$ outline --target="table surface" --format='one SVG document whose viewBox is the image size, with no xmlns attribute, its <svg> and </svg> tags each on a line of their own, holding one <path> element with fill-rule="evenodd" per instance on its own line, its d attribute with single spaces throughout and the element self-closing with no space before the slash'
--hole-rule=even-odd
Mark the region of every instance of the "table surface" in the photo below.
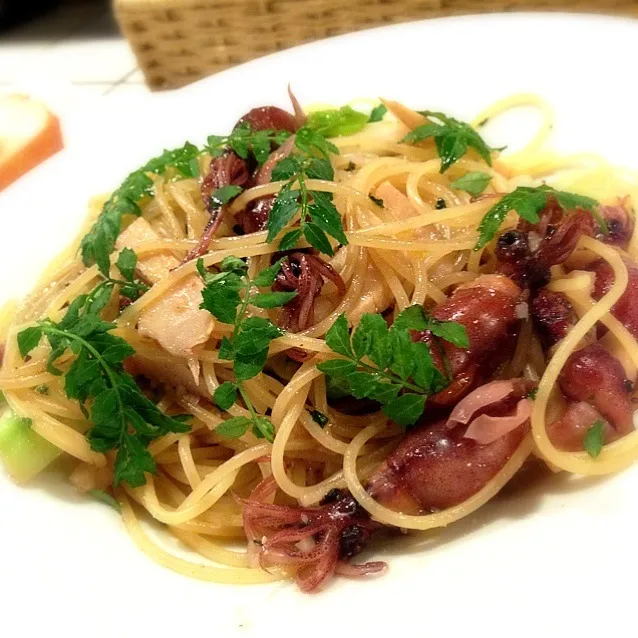
<svg viewBox="0 0 638 638">
<path fill-rule="evenodd" d="M 80 110 L 89 109 L 98 102 L 104 104 L 105 100 L 125 100 L 150 92 L 146 86 L 133 54 L 126 41 L 119 33 L 108 5 L 92 2 L 62 7 L 35 20 L 0 36 L 0 93 L 22 92 L 43 100 L 61 119 L 67 143 L 72 143 L 76 133 L 73 126 L 73 114 Z"/>
</svg>

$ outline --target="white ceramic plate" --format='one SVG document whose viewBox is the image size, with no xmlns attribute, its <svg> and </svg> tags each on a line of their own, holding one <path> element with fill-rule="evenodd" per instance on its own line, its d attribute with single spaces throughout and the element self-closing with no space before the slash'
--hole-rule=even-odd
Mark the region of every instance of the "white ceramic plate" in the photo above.
<svg viewBox="0 0 638 638">
<path fill-rule="evenodd" d="M 367 582 L 337 581 L 319 595 L 303 596 L 291 585 L 240 587 L 211 585 L 179 576 L 157 565 L 138 552 L 111 509 L 80 497 L 58 477 L 48 475 L 21 489 L 0 478 L 0 635 L 16 637 L 55 634 L 70 636 L 312 636 L 324 633 L 361 635 L 504 636 L 635 636 L 632 586 L 638 562 L 636 550 L 638 471 L 633 470 L 605 480 L 572 480 L 560 475 L 515 494 L 504 496 L 468 520 L 414 542 L 402 538 L 384 552 L 391 568 L 385 577 Z M 303 104 L 318 101 L 339 104 L 356 97 L 381 95 L 468 118 L 493 101 L 514 92 L 535 92 L 551 100 L 557 115 L 556 145 L 565 151 L 596 150 L 616 162 L 638 169 L 635 66 L 638 55 L 638 22 L 580 16 L 523 14 L 444 19 L 377 29 L 301 47 L 232 69 L 183 90 L 84 113 L 74 124 L 86 143 L 63 152 L 0 196 L 0 213 L 3 245 L 0 254 L 0 301 L 28 291 L 41 269 L 76 233 L 90 195 L 114 188 L 127 173 L 164 148 L 225 131 L 251 106 L 272 103 L 286 106 L 285 86 L 289 80 Z M 520 133 L 518 122 L 510 121 L 507 135 Z"/>
</svg>

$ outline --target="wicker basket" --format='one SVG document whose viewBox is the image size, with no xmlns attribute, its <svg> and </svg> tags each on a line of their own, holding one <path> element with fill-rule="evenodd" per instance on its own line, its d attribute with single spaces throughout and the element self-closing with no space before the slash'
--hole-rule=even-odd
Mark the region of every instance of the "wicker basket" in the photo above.
<svg viewBox="0 0 638 638">
<path fill-rule="evenodd" d="M 374 26 L 423 18 L 469 13 L 520 10 L 527 9 L 589 11 L 638 15 L 638 0 L 346 0 L 205 0 L 114 0 L 115 13 L 121 29 L 130 42 L 149 86 L 153 88 L 173 88 L 184 85 L 225 68 L 297 44 Z"/>
</svg>

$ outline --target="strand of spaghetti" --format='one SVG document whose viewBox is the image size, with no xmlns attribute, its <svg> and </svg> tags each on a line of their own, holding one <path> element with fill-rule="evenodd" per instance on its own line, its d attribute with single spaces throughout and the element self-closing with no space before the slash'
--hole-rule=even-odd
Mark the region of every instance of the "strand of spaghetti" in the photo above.
<svg viewBox="0 0 638 638">
<path fill-rule="evenodd" d="M 3 375 L 0 379 L 0 390 L 4 391 L 9 390 L 27 389 L 45 384 L 55 378 L 54 376 L 47 372 L 40 372 L 42 373 L 28 374 L 23 374 Z"/>
<path fill-rule="evenodd" d="M 541 125 L 536 133 L 525 147 L 518 152 L 510 154 L 506 158 L 508 162 L 528 157 L 537 152 L 545 145 L 553 126 L 554 116 L 553 110 L 547 102 L 535 94 L 521 93 L 500 100 L 483 111 L 472 121 L 471 126 L 479 127 L 485 122 L 493 119 L 500 114 L 513 108 L 524 106 L 531 106 L 539 109 L 542 117 Z"/>
<path fill-rule="evenodd" d="M 184 233 L 182 225 L 178 220 L 169 201 L 165 188 L 165 182 L 162 176 L 157 176 L 153 178 L 154 184 L 154 200 L 157 204 L 166 223 L 173 237 L 177 239 L 184 239 Z"/>
<path fill-rule="evenodd" d="M 221 466 L 205 477 L 177 509 L 173 510 L 167 509 L 160 504 L 156 490 L 153 476 L 147 476 L 146 485 L 134 489 L 137 499 L 155 519 L 165 524 L 172 525 L 189 521 L 206 511 L 220 499 L 230 488 L 234 482 L 239 470 Z M 210 486 L 205 495 L 196 500 L 192 498 L 199 488 L 206 483 Z M 126 486 L 127 493 L 132 491 Z"/>
<path fill-rule="evenodd" d="M 532 451 L 532 441 L 530 436 L 526 437 L 499 472 L 479 491 L 461 504 L 439 512 L 420 516 L 403 514 L 386 508 L 373 499 L 366 491 L 360 481 L 357 472 L 356 462 L 363 445 L 378 432 L 382 426 L 368 426 L 353 439 L 344 457 L 344 476 L 349 490 L 362 507 L 366 509 L 374 519 L 382 523 L 405 529 L 425 530 L 448 525 L 472 513 L 495 496 L 520 468 Z"/>
<path fill-rule="evenodd" d="M 634 432 L 611 444 L 604 446 L 599 456 L 594 459 L 585 452 L 567 452 L 557 449 L 550 440 L 547 432 L 545 415 L 550 394 L 567 359 L 590 329 L 608 313 L 625 291 L 628 281 L 627 269 L 620 255 L 612 248 L 588 237 L 581 237 L 580 242 L 581 246 L 597 254 L 608 262 L 614 271 L 614 284 L 595 306 L 590 309 L 577 323 L 559 345 L 541 379 L 532 412 L 532 428 L 535 444 L 545 459 L 557 467 L 575 474 L 592 475 L 605 474 L 618 471 L 630 465 L 638 456 L 638 432 Z"/>
<path fill-rule="evenodd" d="M 53 397 L 44 395 L 37 392 L 33 392 L 28 395 L 27 400 L 31 402 L 42 411 L 55 416 L 72 419 L 84 420 L 84 417 L 78 405 L 70 402 L 63 397 Z"/>
<path fill-rule="evenodd" d="M 191 436 L 187 434 L 180 437 L 178 441 L 178 451 L 180 460 L 186 477 L 192 489 L 195 489 L 201 481 L 201 479 L 194 461 L 191 449 Z"/>
<path fill-rule="evenodd" d="M 347 444 L 335 438 L 328 433 L 305 411 L 302 410 L 299 418 L 301 423 L 310 435 L 324 448 L 338 454 L 343 455 L 347 448 Z"/>
<path fill-rule="evenodd" d="M 461 206 L 452 207 L 448 209 L 440 210 L 422 214 L 403 221 L 394 221 L 362 229 L 356 231 L 356 235 L 360 236 L 365 235 L 384 235 L 391 236 L 403 232 L 420 228 L 434 224 L 442 224 L 455 219 L 460 219 L 467 220 L 467 225 L 471 225 L 474 219 L 479 220 L 489 208 L 495 204 L 496 200 L 493 199 L 489 200 L 483 200 Z"/>
<path fill-rule="evenodd" d="M 5 398 L 10 408 L 18 415 L 32 419 L 31 427 L 34 432 L 62 451 L 80 460 L 98 467 L 103 467 L 106 461 L 103 454 L 92 451 L 84 435 L 39 409 L 33 403 L 21 399 L 15 391 L 9 391 L 5 393 Z"/>
<path fill-rule="evenodd" d="M 289 479 L 286 470 L 284 460 L 287 445 L 292 431 L 304 409 L 305 403 L 313 380 L 321 375 L 320 371 L 316 368 L 314 362 L 306 362 L 300 367 L 276 401 L 272 411 L 272 421 L 277 431 L 271 453 L 271 466 L 273 475 L 280 489 L 295 499 L 304 489 Z"/>
<path fill-rule="evenodd" d="M 71 283 L 57 294 L 50 302 L 44 314 L 51 317 L 58 313 L 65 304 L 79 296 L 99 274 L 97 266 L 93 265 L 81 274 Z"/>
<path fill-rule="evenodd" d="M 201 236 L 208 217 L 208 213 L 204 211 L 203 206 L 198 207 L 195 203 L 187 188 L 184 188 L 184 181 L 179 182 L 175 182 L 168 185 L 168 189 L 173 199 L 180 207 L 184 211 L 185 215 L 187 230 L 187 235 L 189 239 L 195 239 Z"/>
<path fill-rule="evenodd" d="M 244 466 L 252 462 L 261 457 L 270 454 L 271 445 L 268 443 L 260 443 L 237 454 L 227 461 L 215 472 L 202 481 L 192 492 L 186 499 L 180 508 L 180 512 L 183 513 L 195 504 L 203 502 L 208 492 L 215 484 L 219 480 L 228 473 L 238 471 Z"/>
<path fill-rule="evenodd" d="M 405 309 L 410 303 L 409 297 L 401 282 L 394 272 L 375 254 L 371 252 L 370 256 L 372 261 L 379 272 L 382 276 L 395 299 L 398 309 L 401 310 Z"/>
<path fill-rule="evenodd" d="M 127 498 L 120 492 L 118 496 L 124 524 L 129 534 L 139 549 L 159 564 L 171 570 L 186 576 L 209 582 L 215 582 L 229 584 L 251 584 L 271 582 L 288 578 L 288 574 L 274 568 L 268 572 L 256 569 L 233 567 L 217 567 L 198 564 L 176 557 L 154 543 L 150 539 L 144 532 Z"/>
<path fill-rule="evenodd" d="M 248 561 L 246 552 L 238 552 L 229 550 L 200 537 L 198 534 L 175 527 L 170 528 L 172 534 L 197 553 L 215 562 L 232 567 L 248 567 Z"/>
<path fill-rule="evenodd" d="M 633 366 L 634 373 L 638 367 L 638 344 L 633 336 L 622 323 L 611 314 L 602 317 L 600 321 L 604 326 L 608 328 L 609 332 L 604 338 L 605 340 L 610 334 L 615 339 L 623 354 L 628 356 Z M 587 294 L 580 291 L 576 292 L 567 293 L 568 298 L 576 308 L 581 310 L 583 313 L 595 307 L 596 302 Z"/>
<path fill-rule="evenodd" d="M 585 290 L 590 291 L 593 285 L 595 277 L 594 273 L 587 273 L 583 272 L 578 274 L 570 273 L 570 276 L 552 281 L 546 286 L 548 290 L 556 292 L 568 292 Z"/>
<path fill-rule="evenodd" d="M 242 524 L 237 526 L 225 525 L 217 525 L 197 520 L 172 526 L 172 529 L 178 529 L 198 534 L 203 535 L 221 538 L 240 539 L 246 540 Z"/>
<path fill-rule="evenodd" d="M 473 249 L 478 239 L 478 234 L 473 231 L 467 233 L 461 238 L 457 238 L 453 240 L 431 241 L 407 240 L 401 240 L 375 236 L 361 235 L 358 230 L 347 234 L 348 240 L 353 245 L 386 250 L 392 250 L 414 252 L 447 252 Z"/>
</svg>

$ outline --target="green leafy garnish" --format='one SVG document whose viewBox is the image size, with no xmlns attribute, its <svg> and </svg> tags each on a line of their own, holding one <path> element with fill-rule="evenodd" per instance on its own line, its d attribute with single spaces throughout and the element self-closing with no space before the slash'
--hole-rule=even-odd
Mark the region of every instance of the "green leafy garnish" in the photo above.
<svg viewBox="0 0 638 638">
<path fill-rule="evenodd" d="M 196 160 L 201 151 L 197 147 L 187 142 L 180 148 L 174 150 L 166 151 L 129 175 L 107 201 L 94 225 L 81 242 L 82 260 L 87 267 L 97 262 L 100 271 L 107 277 L 110 266 L 109 257 L 114 248 L 116 239 L 121 230 L 123 216 L 128 215 L 141 216 L 139 204 L 143 198 L 151 195 L 153 191 L 153 182 L 148 173 L 163 174 L 171 168 L 184 177 L 196 177 L 198 169 Z"/>
<path fill-rule="evenodd" d="M 266 242 L 272 242 L 299 212 L 300 216 L 299 227 L 289 230 L 280 240 L 279 248 L 283 251 L 293 248 L 302 235 L 309 244 L 321 252 L 331 256 L 334 254 L 328 235 L 337 240 L 341 245 L 346 245 L 348 241 L 343 229 L 341 217 L 333 202 L 331 193 L 309 190 L 306 183 L 308 179 L 334 180 L 334 174 L 329 158 L 329 153 L 338 153 L 338 149 L 321 135 L 311 130 L 303 128 L 295 135 L 295 153 L 279 162 L 272 171 L 272 180 L 277 181 L 286 181 L 278 193 L 266 225 L 268 232 Z"/>
<path fill-rule="evenodd" d="M 587 431 L 583 440 L 583 445 L 590 457 L 597 458 L 600 454 L 603 448 L 604 440 L 604 424 L 601 420 L 597 420 Z"/>
<path fill-rule="evenodd" d="M 318 410 L 313 410 L 309 413 L 314 421 L 323 428 L 329 421 L 329 417 L 325 414 Z"/>
<path fill-rule="evenodd" d="M 242 192 L 242 187 L 235 185 L 228 185 L 216 189 L 212 194 L 210 198 L 211 210 L 217 209 L 228 203 Z"/>
<path fill-rule="evenodd" d="M 479 196 L 483 192 L 490 182 L 492 178 L 488 173 L 482 172 L 469 172 L 461 177 L 454 180 L 451 184 L 454 188 L 468 192 L 471 195 L 475 197 Z"/>
<path fill-rule="evenodd" d="M 270 341 L 283 335 L 283 331 L 269 320 L 259 317 L 246 317 L 250 305 L 262 308 L 273 308 L 282 306 L 296 296 L 297 292 L 252 292 L 255 287 L 271 287 L 281 267 L 282 260 L 263 270 L 251 281 L 247 275 L 247 264 L 242 260 L 232 256 L 224 259 L 220 265 L 220 273 L 211 273 L 206 270 L 201 259 L 197 262 L 197 268 L 205 284 L 202 294 L 203 301 L 200 307 L 208 311 L 220 321 L 233 325 L 231 338 L 223 337 L 219 353 L 221 359 L 232 361 L 235 380 L 222 383 L 215 391 L 213 399 L 220 409 L 227 411 L 241 397 L 251 417 L 233 417 L 216 427 L 216 433 L 232 438 L 241 436 L 251 429 L 255 436 L 272 441 L 274 437 L 274 429 L 269 419 L 264 416 L 257 414 L 245 390 L 243 382 L 253 378 L 263 370 L 267 359 Z"/>
<path fill-rule="evenodd" d="M 405 136 L 402 142 L 411 143 L 416 143 L 433 137 L 441 162 L 440 173 L 444 172 L 452 165 L 460 159 L 472 148 L 491 166 L 491 150 L 479 134 L 468 124 L 447 116 L 441 112 L 424 111 L 419 112 L 431 120 L 427 123 L 419 126 Z"/>
<path fill-rule="evenodd" d="M 227 136 L 212 135 L 207 138 L 207 143 L 205 150 L 214 157 L 220 156 L 229 148 L 240 157 L 246 160 L 252 152 L 257 162 L 261 165 L 268 159 L 273 145 L 280 146 L 291 134 L 284 130 L 277 131 L 269 129 L 257 131 L 253 130 L 248 122 L 242 122 Z"/>
<path fill-rule="evenodd" d="M 93 450 L 104 453 L 116 449 L 114 484 L 126 482 L 133 487 L 145 484 L 145 472 L 156 473 L 156 463 L 146 448 L 150 442 L 170 432 L 186 432 L 189 428 L 181 418 L 167 416 L 160 411 L 155 404 L 143 395 L 132 377 L 124 371 L 123 361 L 136 352 L 126 341 L 110 333 L 117 325 L 102 320 L 99 314 L 108 299 L 99 286 L 91 294 L 79 296 L 70 304 L 64 317 L 58 322 L 46 319 L 18 334 L 17 340 L 21 356 L 26 357 L 45 337 L 51 349 L 47 362 L 47 370 L 54 375 L 65 375 L 65 393 L 69 399 L 77 400 L 83 413 L 93 423 L 86 436 Z M 75 357 L 65 371 L 55 367 L 56 360 L 69 350 Z"/>
<path fill-rule="evenodd" d="M 387 112 L 387 108 L 384 104 L 379 104 L 373 108 L 370 114 L 368 121 L 370 123 L 378 122 L 382 120 Z"/>
<path fill-rule="evenodd" d="M 429 330 L 435 339 L 440 338 L 462 348 L 470 346 L 464 325 L 452 322 L 439 322 L 426 315 L 421 306 L 411 306 L 401 313 L 389 329 L 383 316 L 376 314 L 364 314 L 357 327 L 351 334 L 345 314 L 341 314 L 326 334 L 326 342 L 330 349 L 344 358 L 326 360 L 316 366 L 332 381 L 358 399 L 368 398 L 378 401 L 387 416 L 400 425 L 412 426 L 424 412 L 427 396 L 444 388 L 448 381 L 435 365 L 428 344 L 412 340 L 411 330 Z"/>
<path fill-rule="evenodd" d="M 46 384 L 42 384 L 37 386 L 33 389 L 39 394 L 44 395 L 48 395 L 49 393 L 49 386 Z"/>
<path fill-rule="evenodd" d="M 547 206 L 549 198 L 553 197 L 563 210 L 572 210 L 576 208 L 581 208 L 591 212 L 598 221 L 604 233 L 608 231 L 605 223 L 596 212 L 598 202 L 592 198 L 563 191 L 558 191 L 547 185 L 536 187 L 519 186 L 512 192 L 506 195 L 486 213 L 478 227 L 479 239 L 474 250 L 482 248 L 495 236 L 507 214 L 513 209 L 522 218 L 533 224 L 540 222 L 540 212 Z"/>
<path fill-rule="evenodd" d="M 308 115 L 305 127 L 314 131 L 325 137 L 348 136 L 356 133 L 362 130 L 369 121 L 369 116 L 353 109 L 349 106 L 344 106 L 338 109 L 331 109 L 315 111 Z"/>
</svg>

